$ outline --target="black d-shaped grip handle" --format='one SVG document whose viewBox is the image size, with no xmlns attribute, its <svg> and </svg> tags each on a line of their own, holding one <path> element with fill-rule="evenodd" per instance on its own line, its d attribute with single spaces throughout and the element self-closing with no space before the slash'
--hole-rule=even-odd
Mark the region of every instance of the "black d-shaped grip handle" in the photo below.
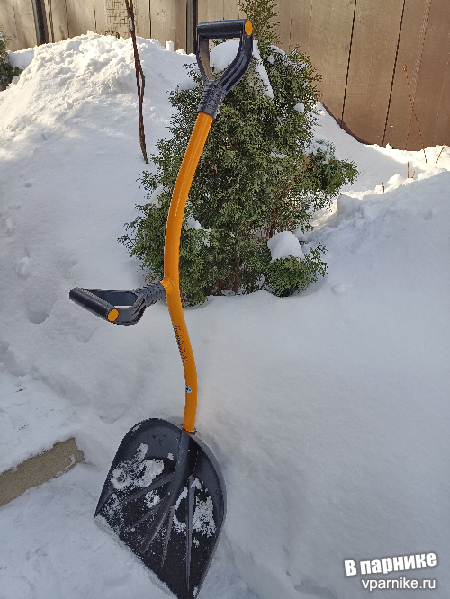
<svg viewBox="0 0 450 599">
<path fill-rule="evenodd" d="M 252 23 L 245 19 L 229 20 L 201 23 L 197 27 L 197 60 L 201 73 L 204 87 L 202 99 L 198 110 L 215 118 L 221 103 L 228 92 L 237 84 L 247 71 L 252 56 L 253 44 Z M 240 39 L 237 56 L 218 79 L 213 78 L 210 62 L 209 39 L 228 39 L 237 37 Z"/>
<path fill-rule="evenodd" d="M 237 19 L 235 20 L 224 20 L 209 22 L 202 22 L 197 25 L 197 39 L 201 38 L 210 40 L 211 39 L 224 39 L 239 38 L 243 35 L 252 35 L 252 23 L 246 19 Z M 247 31 L 245 27 L 248 22 Z"/>
</svg>

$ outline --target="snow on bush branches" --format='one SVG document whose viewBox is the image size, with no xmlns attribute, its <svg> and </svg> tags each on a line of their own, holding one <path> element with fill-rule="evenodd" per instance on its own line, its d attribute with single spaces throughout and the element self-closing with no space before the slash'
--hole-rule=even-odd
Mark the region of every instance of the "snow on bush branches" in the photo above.
<svg viewBox="0 0 450 599">
<path fill-rule="evenodd" d="M 4 91 L 13 80 L 13 77 L 21 75 L 22 69 L 18 68 L 19 67 L 14 67 L 10 64 L 8 54 L 7 47 L 9 42 L 11 38 L 4 35 L 0 29 L 0 91 Z"/>
</svg>

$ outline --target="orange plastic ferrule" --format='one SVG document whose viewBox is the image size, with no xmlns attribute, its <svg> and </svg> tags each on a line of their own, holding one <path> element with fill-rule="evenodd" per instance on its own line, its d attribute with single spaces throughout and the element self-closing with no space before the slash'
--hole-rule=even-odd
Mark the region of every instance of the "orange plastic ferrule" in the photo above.
<svg viewBox="0 0 450 599">
<path fill-rule="evenodd" d="M 181 299 L 179 283 L 179 255 L 180 241 L 186 201 L 190 190 L 195 172 L 211 127 L 212 119 L 210 115 L 200 112 L 198 116 L 177 177 L 167 219 L 164 258 L 164 278 L 161 282 L 166 291 L 166 299 L 178 347 L 184 368 L 185 388 L 185 407 L 183 428 L 188 432 L 193 432 L 194 428 L 197 402 L 197 374 L 192 347 L 185 322 Z"/>
</svg>

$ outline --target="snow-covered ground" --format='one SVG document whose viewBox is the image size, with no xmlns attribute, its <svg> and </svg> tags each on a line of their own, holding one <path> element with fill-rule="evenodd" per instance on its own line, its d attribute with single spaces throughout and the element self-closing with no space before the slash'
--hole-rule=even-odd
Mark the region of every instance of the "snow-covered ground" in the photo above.
<svg viewBox="0 0 450 599">
<path fill-rule="evenodd" d="M 320 213 L 302 251 L 319 242 L 327 246 L 328 275 L 305 292 L 281 300 L 265 292 L 233 297 L 213 297 L 202 307 L 185 310 L 199 375 L 198 433 L 219 460 L 227 486 L 228 510 L 219 546 L 200 596 L 206 599 L 302 599 L 356 599 L 367 596 L 360 575 L 345 577 L 344 559 L 364 560 L 436 552 L 438 567 L 391 573 L 390 577 L 438 579 L 434 598 L 450 597 L 449 541 L 450 315 L 449 244 L 450 218 L 450 150 L 432 147 L 413 153 L 360 144 L 343 131 L 322 109 L 316 136 L 334 142 L 338 158 L 354 159 L 361 173 L 354 185 L 345 188 L 330 212 Z M 147 570 L 93 523 L 93 513 L 106 473 L 123 435 L 136 423 L 151 416 L 181 422 L 185 395 L 182 367 L 165 302 L 150 308 L 136 327 L 111 327 L 67 299 L 71 287 L 130 289 L 144 285 L 143 273 L 117 240 L 145 197 L 136 180 L 145 168 L 138 142 L 137 97 L 132 42 L 90 34 L 29 51 L 30 64 L 16 83 L 0 94 L 0 372 L 0 472 L 74 435 L 87 462 L 0 508 L 0 599 L 167 597 L 166 592 L 152 582 Z M 189 85 L 183 64 L 196 58 L 165 50 L 157 42 L 139 39 L 140 58 L 146 77 L 144 119 L 148 153 L 165 133 L 172 112 L 166 93 L 176 85 Z M 385 590 L 384 597 L 429 597 L 429 590 Z"/>
</svg>

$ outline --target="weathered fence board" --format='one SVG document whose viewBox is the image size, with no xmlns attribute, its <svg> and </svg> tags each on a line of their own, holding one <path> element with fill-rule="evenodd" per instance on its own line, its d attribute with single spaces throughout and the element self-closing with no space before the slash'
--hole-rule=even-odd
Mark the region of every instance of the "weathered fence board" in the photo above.
<svg viewBox="0 0 450 599">
<path fill-rule="evenodd" d="M 37 41 L 36 34 L 36 26 L 35 28 L 33 9 L 31 0 L 16 0 L 15 9 L 15 17 L 16 25 L 19 36 L 26 41 L 28 47 L 31 47 L 35 45 Z"/>
<path fill-rule="evenodd" d="M 151 36 L 150 0 L 133 0 L 134 8 L 136 16 L 137 14 L 136 25 L 136 32 L 138 36 L 143 38 L 150 39 Z"/>
<path fill-rule="evenodd" d="M 276 18 L 272 19 L 275 23 L 278 22 L 278 24 L 275 30 L 279 37 L 283 49 L 287 49 L 290 45 L 291 29 L 291 18 L 293 6 L 292 0 L 284 0 L 283 2 L 278 4 L 277 10 L 278 14 L 277 14 Z"/>
<path fill-rule="evenodd" d="M 394 148 L 406 149 L 408 142 L 408 132 L 410 128 L 412 112 L 409 97 L 409 93 L 413 103 L 415 98 L 417 80 L 423 49 L 431 0 L 425 0 L 425 2 L 418 3 L 406 1 L 405 3 L 400 35 L 400 40 L 392 87 L 392 91 L 383 145 L 389 144 Z M 407 83 L 406 74 L 402 68 L 406 63 L 408 71 L 409 87 Z M 412 125 L 416 126 L 415 118 Z"/>
<path fill-rule="evenodd" d="M 4 34 L 10 38 L 9 49 L 13 51 L 26 47 L 22 45 L 22 40 L 18 38 L 15 21 L 14 10 L 14 4 L 9 2 L 7 4 L 6 2 L 0 6 L 0 27 Z"/>
<path fill-rule="evenodd" d="M 309 50 L 311 25 L 311 16 L 312 4 L 309 2 L 290 0 L 291 9 L 290 13 L 290 22 L 286 24 L 280 22 L 278 29 L 278 33 L 281 41 L 281 47 L 286 51 L 298 45 L 303 53 L 309 54 Z"/>
<path fill-rule="evenodd" d="M 449 24 L 450 10 L 449 0 L 433 0 L 430 9 L 422 57 L 418 74 L 414 105 L 425 147 L 444 142 L 437 142 L 436 122 L 439 112 L 439 102 L 445 82 L 444 77 L 447 65 L 450 49 L 449 27 L 442 27 L 444 20 Z M 414 115 L 411 116 L 410 123 L 408 145 L 418 148 L 422 146 L 422 142 Z"/>
<path fill-rule="evenodd" d="M 46 14 L 48 26 L 49 42 L 57 42 L 69 38 L 69 31 L 66 0 L 43 0 L 42 7 Z"/>
<path fill-rule="evenodd" d="M 216 0 L 213 2 L 210 0 L 198 0 L 198 22 L 205 22 L 226 19 L 236 19 L 245 18 L 245 15 L 240 11 L 236 0 Z"/>
<path fill-rule="evenodd" d="M 242 12 L 240 12 L 238 7 L 237 2 L 231 2 L 224 0 L 223 5 L 223 14 L 222 18 L 227 20 L 245 18 Z"/>
<path fill-rule="evenodd" d="M 11 2 L 2 3 L 0 13 L 0 25 L 4 29 L 4 33 L 11 38 L 9 49 L 13 51 L 20 49 L 34 46 L 37 42 L 33 11 L 31 0 L 15 0 Z"/>
<path fill-rule="evenodd" d="M 376 5 L 370 0 L 356 0 L 356 15 L 346 90 L 345 103 L 342 120 L 346 128 L 357 137 L 381 145 L 384 131 L 389 100 L 393 68 L 397 48 L 399 27 L 403 4 L 403 0 L 378 0 Z"/>
<path fill-rule="evenodd" d="M 160 41 L 164 45 L 167 40 L 175 41 L 175 14 L 176 10 L 175 5 L 175 0 L 151 0 L 152 28 L 151 34 L 152 38 Z"/>
<path fill-rule="evenodd" d="M 175 50 L 180 49 L 186 49 L 186 0 L 175 0 L 175 34 L 173 39 L 175 47 Z"/>
<path fill-rule="evenodd" d="M 107 24 L 106 5 L 105 0 L 93 0 L 94 18 L 94 25 L 93 29 L 96 33 L 100 34 L 104 34 L 108 28 Z"/>
<path fill-rule="evenodd" d="M 224 0 L 216 0 L 213 2 L 204 0 L 198 2 L 198 18 L 199 22 L 204 22 L 220 20 L 224 19 Z"/>
<path fill-rule="evenodd" d="M 66 0 L 66 6 L 68 29 L 68 37 L 72 38 L 78 35 L 83 34 L 94 28 L 94 9 L 92 0 L 83 0 L 83 2 L 77 2 L 72 0 Z M 59 0 L 52 0 L 52 4 L 57 4 Z M 55 17 L 53 17 L 54 25 L 55 23 Z"/>
<path fill-rule="evenodd" d="M 310 56 L 312 64 L 323 79 L 316 85 L 321 94 L 320 99 L 329 111 L 337 120 L 342 118 L 343 106 L 346 93 L 346 80 L 354 11 L 354 4 L 344 0 L 324 0 L 320 3 L 313 3 L 310 8 L 309 21 L 308 43 L 306 53 Z M 301 44 L 301 39 L 291 35 L 291 45 Z M 321 35 L 316 34 L 321 31 Z"/>
<path fill-rule="evenodd" d="M 447 41 L 447 62 L 444 77 L 444 84 L 442 88 L 441 96 L 439 104 L 438 114 L 436 120 L 436 134 L 432 145 L 444 145 L 449 144 L 450 133 L 450 58 L 449 41 Z"/>
</svg>

